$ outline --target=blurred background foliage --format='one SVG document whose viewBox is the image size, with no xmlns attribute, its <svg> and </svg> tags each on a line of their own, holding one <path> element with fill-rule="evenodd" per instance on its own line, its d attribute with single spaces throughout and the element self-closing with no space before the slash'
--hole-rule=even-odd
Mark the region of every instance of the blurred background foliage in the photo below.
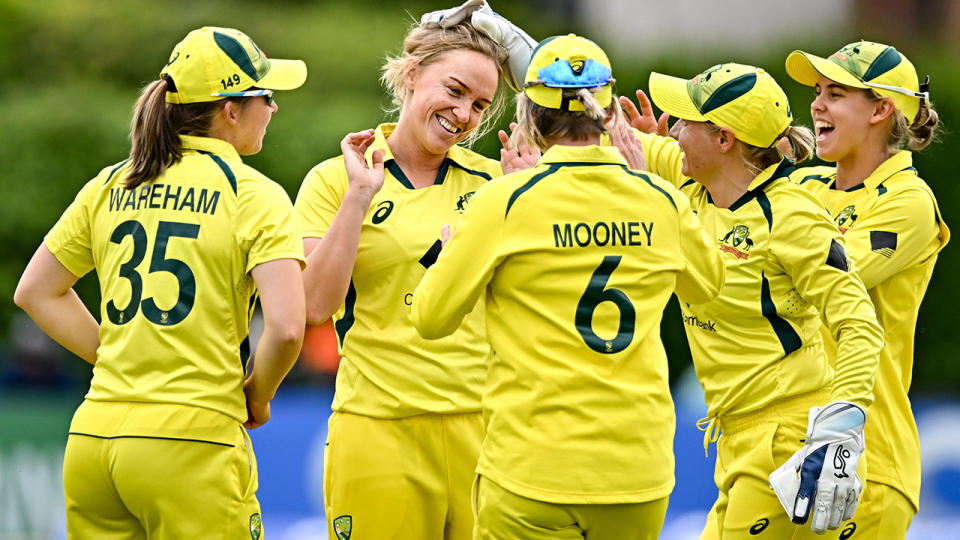
<svg viewBox="0 0 960 540">
<path fill-rule="evenodd" d="M 188 1 L 0 0 L 0 118 L 5 129 L 0 150 L 0 245 L 4 246 L 0 267 L 0 380 L 19 381 L 31 358 L 23 324 L 15 320 L 16 309 L 11 300 L 20 273 L 46 233 L 86 181 L 104 167 L 124 159 L 128 151 L 128 122 L 139 89 L 156 78 L 175 43 L 191 29 L 205 25 L 236 27 L 250 34 L 270 57 L 305 59 L 310 73 L 304 88 L 278 95 L 279 110 L 269 127 L 263 151 L 246 161 L 283 185 L 293 199 L 305 174 L 315 163 L 339 153 L 339 141 L 347 132 L 372 127 L 390 117 L 383 111 L 389 102 L 377 79 L 384 55 L 398 52 L 404 34 L 422 12 L 448 7 L 452 2 L 354 0 L 350 2 L 295 0 L 256 2 L 248 0 Z M 632 96 L 635 88 L 644 88 L 651 69 L 689 78 L 715 62 L 736 61 L 764 66 L 785 86 L 800 122 L 810 125 L 809 108 L 812 90 L 789 81 L 782 66 L 787 52 L 798 47 L 824 56 L 860 36 L 897 45 L 922 72 L 933 75 L 932 94 L 945 128 L 942 141 L 916 156 L 917 167 L 936 192 L 947 223 L 960 228 L 956 207 L 960 202 L 953 155 L 959 141 L 955 124 L 960 115 L 960 73 L 956 38 L 940 33 L 885 34 L 883 27 L 851 28 L 849 34 L 784 40 L 782 45 L 734 55 L 649 53 L 611 54 L 618 93 Z M 960 255 L 955 241 L 943 252 L 921 312 L 917 339 L 914 390 L 926 393 L 956 392 L 960 385 L 956 324 L 960 293 L 954 274 Z M 604 46 L 604 39 L 582 26 L 575 1 L 493 1 L 495 8 L 539 39 L 559 33 L 581 32 Z M 672 305 L 664 317 L 663 334 L 675 378 L 690 364 L 677 306 Z M 90 368 L 61 351 L 55 366 L 72 385 L 85 387 Z M 76 287 L 95 313 L 100 300 L 95 275 L 88 275 Z M 477 143 L 475 150 L 496 157 L 499 145 L 493 132 Z M 299 380 L 311 380 L 310 373 L 300 373 Z M 510 111 L 498 123 L 506 127 Z"/>
</svg>

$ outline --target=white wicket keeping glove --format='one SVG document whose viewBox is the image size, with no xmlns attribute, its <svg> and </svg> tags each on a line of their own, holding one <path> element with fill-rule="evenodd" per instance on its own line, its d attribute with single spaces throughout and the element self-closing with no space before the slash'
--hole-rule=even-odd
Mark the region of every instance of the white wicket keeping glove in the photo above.
<svg viewBox="0 0 960 540">
<path fill-rule="evenodd" d="M 445 29 L 454 26 L 469 18 L 472 25 L 506 49 L 508 56 L 504 66 L 504 73 L 507 82 L 516 92 L 523 91 L 523 81 L 533 51 L 538 43 L 521 29 L 492 10 L 485 0 L 468 0 L 458 7 L 426 13 L 421 18 L 421 26 L 435 25 Z"/>
<path fill-rule="evenodd" d="M 770 484 L 793 523 L 806 524 L 809 518 L 812 531 L 821 535 L 828 529 L 836 529 L 845 521 L 853 517 L 862 489 L 862 483 L 856 472 L 859 459 L 865 448 L 863 432 L 865 413 L 861 407 L 850 402 L 836 401 L 822 407 L 815 407 L 810 410 L 805 445 L 784 464 L 769 476 Z"/>
</svg>

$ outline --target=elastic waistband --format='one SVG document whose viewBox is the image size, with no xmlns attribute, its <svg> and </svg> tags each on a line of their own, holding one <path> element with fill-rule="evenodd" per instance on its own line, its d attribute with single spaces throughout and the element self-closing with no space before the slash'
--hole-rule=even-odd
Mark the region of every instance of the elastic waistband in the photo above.
<svg viewBox="0 0 960 540">
<path fill-rule="evenodd" d="M 824 404 L 830 401 L 831 391 L 827 386 L 816 390 L 775 400 L 757 410 L 741 414 L 710 416 L 698 420 L 697 428 L 704 432 L 703 443 L 705 454 L 709 458 L 708 448 L 710 443 L 716 443 L 722 433 L 733 433 L 767 421 L 771 418 L 780 416 L 784 412 L 799 408 L 805 411 L 812 407 Z"/>
<path fill-rule="evenodd" d="M 772 417 L 779 416 L 782 412 L 793 410 L 799 407 L 806 413 L 810 407 L 827 404 L 830 400 L 831 392 L 829 388 L 825 387 L 820 389 L 805 393 L 778 399 L 757 410 L 746 413 L 730 415 L 722 415 L 717 418 L 722 432 L 733 433 L 753 426 L 768 420 Z"/>
</svg>

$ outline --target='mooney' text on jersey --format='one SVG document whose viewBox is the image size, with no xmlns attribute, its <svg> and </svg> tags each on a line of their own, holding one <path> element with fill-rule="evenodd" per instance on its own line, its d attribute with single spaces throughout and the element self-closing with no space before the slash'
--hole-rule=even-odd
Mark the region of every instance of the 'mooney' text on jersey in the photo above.
<svg viewBox="0 0 960 540">
<path fill-rule="evenodd" d="M 654 222 L 640 222 L 636 221 L 622 222 L 597 222 L 592 225 L 584 222 L 574 223 L 553 224 L 553 234 L 556 247 L 585 247 L 592 244 L 598 246 L 617 245 L 640 246 L 651 246 Z"/>
</svg>

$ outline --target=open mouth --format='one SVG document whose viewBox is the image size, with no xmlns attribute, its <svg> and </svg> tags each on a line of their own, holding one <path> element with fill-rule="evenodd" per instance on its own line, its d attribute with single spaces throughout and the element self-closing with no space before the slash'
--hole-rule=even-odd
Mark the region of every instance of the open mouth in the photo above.
<svg viewBox="0 0 960 540">
<path fill-rule="evenodd" d="M 463 130 L 460 128 L 455 126 L 444 118 L 438 114 L 434 114 L 439 124 L 448 132 L 453 135 L 460 134 Z"/>
<path fill-rule="evenodd" d="M 820 143 L 826 139 L 834 131 L 835 127 L 834 125 L 828 122 L 822 121 L 815 121 L 815 127 L 816 139 L 817 143 Z"/>
</svg>

